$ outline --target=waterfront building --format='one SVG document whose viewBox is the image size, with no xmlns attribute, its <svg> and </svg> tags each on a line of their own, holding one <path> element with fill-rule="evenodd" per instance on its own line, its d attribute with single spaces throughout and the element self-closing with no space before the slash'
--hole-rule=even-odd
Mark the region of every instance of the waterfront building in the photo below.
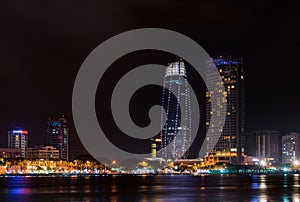
<svg viewBox="0 0 300 202">
<path fill-rule="evenodd" d="M 283 136 L 282 137 L 282 163 L 285 164 L 291 164 L 295 162 L 300 160 L 300 133 L 291 132 Z"/>
<path fill-rule="evenodd" d="M 163 87 L 161 124 L 162 131 L 161 132 L 161 142 L 160 147 L 162 151 L 162 158 L 167 160 L 171 159 L 188 158 L 188 151 L 191 140 L 191 113 L 190 96 L 190 92 L 185 65 L 183 61 L 176 61 L 178 62 L 171 63 L 166 69 L 164 77 Z M 170 143 L 170 147 L 166 148 Z M 166 117 L 163 116 L 166 112 Z"/>
<path fill-rule="evenodd" d="M 22 157 L 22 149 L 20 148 L 0 148 L 0 158 L 18 158 Z"/>
<path fill-rule="evenodd" d="M 267 162 L 278 164 L 281 163 L 281 135 L 276 131 L 271 131 L 265 130 L 267 131 L 258 131 L 255 133 L 256 145 L 256 155 L 258 158 Z"/>
<path fill-rule="evenodd" d="M 52 119 L 50 118 L 48 122 L 47 137 L 46 136 L 47 142 L 48 144 L 53 146 L 54 147 L 59 150 L 59 157 L 60 159 L 69 160 L 69 132 L 68 123 L 64 116 L 61 117 L 57 119 Z"/>
<path fill-rule="evenodd" d="M 162 140 L 160 138 L 156 138 L 154 139 L 150 139 L 152 140 L 151 147 L 151 158 L 153 159 L 157 158 L 157 149 L 159 145 L 160 143 L 161 145 Z"/>
<path fill-rule="evenodd" d="M 58 159 L 60 157 L 59 154 L 59 150 L 52 146 L 47 144 L 45 145 L 36 146 L 33 148 L 27 148 L 26 154 L 26 158 L 31 159 L 37 159 L 35 158 L 42 159 L 47 159 L 45 160 L 52 159 Z"/>
<path fill-rule="evenodd" d="M 21 149 L 21 157 L 25 158 L 26 153 L 26 149 L 28 146 L 28 131 L 20 128 L 15 128 L 15 129 L 8 131 L 8 148 L 17 148 Z"/>
<path fill-rule="evenodd" d="M 245 155 L 244 158 L 244 163 L 242 164 L 247 165 L 259 165 L 261 161 L 259 157 L 255 156 L 253 156 Z"/>
<path fill-rule="evenodd" d="M 206 139 L 206 153 L 205 162 L 214 162 L 229 163 L 239 165 L 243 164 L 244 147 L 245 139 L 245 89 L 243 63 L 241 58 L 234 59 L 230 57 L 224 57 L 220 56 L 220 58 L 212 59 L 219 71 L 219 76 L 209 69 L 206 71 L 206 83 L 212 83 L 216 82 L 221 87 L 215 89 L 210 92 L 206 91 L 206 131 L 210 127 L 216 134 L 215 139 L 212 137 Z M 226 102 L 227 107 L 225 124 L 223 128 L 221 128 L 219 119 L 211 122 L 210 118 L 213 113 L 220 114 L 224 112 L 225 108 L 212 109 L 211 105 L 212 101 L 212 94 L 220 93 L 220 88 L 221 90 L 223 84 L 225 88 L 224 96 L 225 94 L 226 99 L 218 98 L 217 103 Z M 223 78 L 221 83 L 218 79 L 220 75 Z M 221 132 L 221 136 L 216 135 Z M 217 141 L 216 145 L 213 143 Z"/>
</svg>

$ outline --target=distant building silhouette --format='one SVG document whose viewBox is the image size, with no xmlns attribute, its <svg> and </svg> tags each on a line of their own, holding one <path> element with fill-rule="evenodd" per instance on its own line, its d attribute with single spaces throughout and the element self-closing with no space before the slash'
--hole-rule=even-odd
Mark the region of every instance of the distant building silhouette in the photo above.
<svg viewBox="0 0 300 202">
<path fill-rule="evenodd" d="M 69 154 L 69 160 L 71 160 L 71 161 L 76 159 L 81 156 L 86 156 L 90 155 L 86 149 L 82 146 L 82 149 L 81 147 L 70 149 Z"/>
<path fill-rule="evenodd" d="M 260 158 L 262 160 L 273 163 L 277 163 L 277 164 L 281 163 L 281 135 L 276 131 L 271 131 L 265 130 L 267 131 L 258 131 L 255 133 L 256 145 L 256 156 Z"/>
</svg>

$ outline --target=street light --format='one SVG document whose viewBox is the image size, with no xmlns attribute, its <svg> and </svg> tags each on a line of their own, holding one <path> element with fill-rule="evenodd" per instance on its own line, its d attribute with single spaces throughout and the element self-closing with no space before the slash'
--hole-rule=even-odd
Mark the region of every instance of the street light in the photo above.
<svg viewBox="0 0 300 202">
<path fill-rule="evenodd" d="M 297 160 L 295 160 L 294 163 L 295 166 L 299 166 L 300 164 L 300 162 Z"/>
</svg>

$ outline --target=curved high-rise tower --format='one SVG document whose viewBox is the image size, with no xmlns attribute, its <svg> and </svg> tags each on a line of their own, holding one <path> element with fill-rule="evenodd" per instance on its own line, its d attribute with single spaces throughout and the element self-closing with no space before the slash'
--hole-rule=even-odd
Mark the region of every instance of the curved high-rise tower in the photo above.
<svg viewBox="0 0 300 202">
<path fill-rule="evenodd" d="M 162 158 L 167 159 L 186 158 L 188 154 L 188 150 L 190 145 L 191 139 L 191 113 L 190 96 L 190 92 L 185 66 L 183 61 L 179 61 L 170 64 L 166 69 L 163 86 L 162 106 L 161 123 L 162 127 L 161 136 L 162 143 L 161 144 L 161 152 Z"/>
</svg>

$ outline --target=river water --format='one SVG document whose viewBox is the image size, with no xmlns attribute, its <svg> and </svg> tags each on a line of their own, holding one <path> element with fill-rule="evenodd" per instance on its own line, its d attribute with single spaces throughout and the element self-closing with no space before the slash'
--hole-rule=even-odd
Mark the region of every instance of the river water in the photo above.
<svg viewBox="0 0 300 202">
<path fill-rule="evenodd" d="M 29 201 L 126 201 L 211 201 L 295 201 L 300 202 L 300 174 L 293 175 L 244 175 L 216 175 L 194 176 L 94 176 L 72 176 L 74 177 L 60 176 L 28 177 L 22 176 L 8 177 L 0 176 L 0 201 L 16 201 L 18 202 Z"/>
</svg>

